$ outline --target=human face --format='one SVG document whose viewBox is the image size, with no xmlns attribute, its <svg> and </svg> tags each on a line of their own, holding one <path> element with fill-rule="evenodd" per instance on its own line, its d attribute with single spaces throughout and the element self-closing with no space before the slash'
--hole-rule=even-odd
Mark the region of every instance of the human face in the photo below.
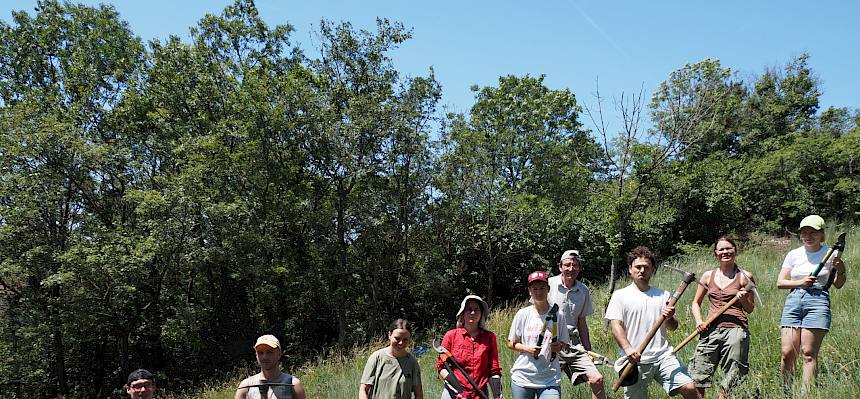
<svg viewBox="0 0 860 399">
<path fill-rule="evenodd" d="M 560 262 L 559 267 L 560 272 L 565 279 L 576 279 L 580 271 L 580 266 L 575 258 L 566 258 Z"/>
<path fill-rule="evenodd" d="M 481 318 L 482 313 L 482 309 L 480 305 L 477 300 L 469 299 L 464 308 L 462 316 L 465 325 L 477 325 Z"/>
<path fill-rule="evenodd" d="M 261 369 L 268 371 L 277 369 L 281 366 L 279 364 L 282 354 L 281 349 L 277 348 L 273 348 L 267 345 L 260 344 L 255 349 L 257 362 Z"/>
<path fill-rule="evenodd" d="M 821 248 L 821 245 L 824 239 L 824 232 L 821 230 L 817 230 L 807 226 L 801 229 L 799 235 L 800 239 L 804 246 L 807 250 L 816 251 Z"/>
<path fill-rule="evenodd" d="M 151 399 L 156 389 L 155 383 L 151 380 L 145 379 L 139 379 L 132 382 L 127 385 L 127 392 L 132 399 Z"/>
<path fill-rule="evenodd" d="M 629 267 L 629 271 L 630 275 L 634 282 L 648 284 L 652 275 L 653 276 L 654 268 L 649 259 L 644 257 L 637 257 L 631 264 Z"/>
<path fill-rule="evenodd" d="M 407 348 L 411 338 L 411 333 L 405 329 L 399 328 L 394 330 L 389 333 L 389 342 L 393 353 L 401 353 L 405 352 Z"/>
<path fill-rule="evenodd" d="M 528 285 L 528 288 L 530 296 L 534 302 L 546 302 L 549 290 L 549 284 L 543 281 L 534 281 Z"/>
<path fill-rule="evenodd" d="M 722 263 L 734 263 L 736 255 L 736 250 L 734 246 L 729 242 L 724 240 L 720 240 L 717 244 L 714 253 L 716 259 Z"/>
</svg>

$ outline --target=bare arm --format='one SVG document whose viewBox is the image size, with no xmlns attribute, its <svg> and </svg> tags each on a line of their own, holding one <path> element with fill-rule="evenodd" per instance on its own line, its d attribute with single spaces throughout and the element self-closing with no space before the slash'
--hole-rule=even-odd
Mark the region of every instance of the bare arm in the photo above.
<svg viewBox="0 0 860 399">
<path fill-rule="evenodd" d="M 305 392 L 303 385 L 299 379 L 295 377 L 293 377 L 293 386 L 294 398 L 297 399 L 306 399 L 306 395 Z"/>
<path fill-rule="evenodd" d="M 847 277 L 845 271 L 845 267 L 844 263 L 841 258 L 836 257 L 833 261 L 831 271 L 837 273 L 834 279 L 833 284 L 836 288 L 842 288 L 846 281 Z"/>
<path fill-rule="evenodd" d="M 586 350 L 592 350 L 592 346 L 590 340 L 590 335 L 586 319 L 586 316 L 580 315 L 577 321 L 577 329 L 579 333 L 581 342 L 583 346 Z"/>
<path fill-rule="evenodd" d="M 780 272 L 778 277 L 777 284 L 777 288 L 782 289 L 790 289 L 804 287 L 811 287 L 814 283 L 816 281 L 816 277 L 811 275 L 799 280 L 791 280 L 790 275 L 791 269 L 783 268 Z"/>
<path fill-rule="evenodd" d="M 621 320 L 610 320 L 610 326 L 611 334 L 622 349 L 634 362 L 638 362 L 642 355 L 636 351 L 636 348 L 632 347 L 626 336 L 626 328 Z"/>
<path fill-rule="evenodd" d="M 679 325 L 679 321 L 675 316 L 675 310 L 676 310 L 675 306 L 665 306 L 661 312 L 661 314 L 664 318 L 664 323 L 668 331 L 673 331 L 677 329 Z"/>
<path fill-rule="evenodd" d="M 702 275 L 700 280 L 701 284 L 699 284 L 691 304 L 691 308 L 695 322 L 697 331 L 701 332 L 704 331 L 704 323 L 701 314 L 701 305 L 705 296 L 707 291 L 703 285 L 708 283 L 712 271 L 705 271 Z"/>
<path fill-rule="evenodd" d="M 752 313 L 755 307 L 755 303 L 754 292 L 751 292 L 751 281 L 753 281 L 752 275 L 750 273 L 746 273 L 746 275 L 742 274 L 742 288 L 737 295 L 739 297 L 738 301 L 745 313 Z"/>
<path fill-rule="evenodd" d="M 372 387 L 372 385 L 368 384 L 362 384 L 360 385 L 359 394 L 359 399 L 368 399 L 369 397 L 369 392 Z"/>
<path fill-rule="evenodd" d="M 414 385 L 413 388 L 414 395 L 415 399 L 424 399 L 423 385 Z"/>
<path fill-rule="evenodd" d="M 535 356 L 540 353 L 540 347 L 536 346 L 532 346 L 523 344 L 518 341 L 508 341 L 508 348 L 516 352 L 524 352 L 529 353 Z"/>
</svg>

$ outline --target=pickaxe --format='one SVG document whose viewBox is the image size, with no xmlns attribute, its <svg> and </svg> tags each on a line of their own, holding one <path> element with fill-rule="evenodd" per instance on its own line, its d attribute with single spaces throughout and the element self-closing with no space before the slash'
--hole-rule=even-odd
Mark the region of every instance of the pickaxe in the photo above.
<svg viewBox="0 0 860 399">
<path fill-rule="evenodd" d="M 674 293 L 670 298 L 666 306 L 670 307 L 674 306 L 686 289 L 688 285 L 696 279 L 695 274 L 683 271 L 673 267 L 669 267 L 669 269 L 681 272 L 684 276 L 681 282 Z M 648 332 L 645 338 L 637 348 L 637 352 L 642 353 L 656 334 L 666 319 L 662 314 Z M 637 366 L 634 362 L 628 361 L 626 366 L 620 371 L 618 380 L 613 384 L 612 391 L 617 391 L 628 376 Z"/>
<path fill-rule="evenodd" d="M 750 274 L 741 268 L 737 267 L 740 272 L 745 276 L 746 276 L 749 281 L 753 283 L 751 290 L 756 300 L 760 306 L 764 306 L 759 295 L 754 282 Z M 681 269 L 668 264 L 665 264 L 660 267 L 664 267 L 682 274 L 686 274 L 687 272 Z M 698 280 L 695 281 L 708 292 L 710 291 L 709 287 Z"/>
<path fill-rule="evenodd" d="M 726 311 L 734 304 L 738 301 L 740 297 L 735 296 L 713 314 L 708 317 L 703 323 L 706 328 L 715 320 Z M 679 344 L 673 349 L 673 353 L 677 352 L 698 335 L 701 333 L 696 329 Z M 758 297 L 754 280 L 750 278 L 748 274 L 738 267 L 737 269 L 747 277 L 748 282 L 748 286 L 755 297 Z"/>
</svg>

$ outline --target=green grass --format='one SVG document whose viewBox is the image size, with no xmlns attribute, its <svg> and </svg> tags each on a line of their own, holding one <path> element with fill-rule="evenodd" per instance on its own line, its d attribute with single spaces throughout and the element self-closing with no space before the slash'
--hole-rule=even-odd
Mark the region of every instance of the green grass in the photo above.
<svg viewBox="0 0 860 399">
<path fill-rule="evenodd" d="M 799 245 L 795 240 L 791 242 L 755 236 L 740 250 L 738 265 L 754 274 L 764 307 L 758 304 L 754 313 L 749 316 L 751 340 L 749 377 L 732 393 L 735 398 L 781 398 L 779 379 L 780 343 L 779 321 L 784 300 L 789 291 L 776 289 L 775 283 L 783 258 L 788 250 Z M 826 336 L 819 357 L 819 372 L 816 387 L 803 397 L 835 399 L 856 397 L 860 391 L 860 341 L 856 338 L 860 329 L 860 284 L 854 279 L 858 277 L 856 260 L 860 258 L 860 250 L 851 244 L 860 231 L 849 231 L 849 247 L 843 257 L 846 261 L 848 280 L 844 288 L 832 292 L 833 322 L 831 332 Z M 360 376 L 367 356 L 373 351 L 385 345 L 383 340 L 363 348 L 356 348 L 348 353 L 331 353 L 294 372 L 305 384 L 309 399 L 339 399 L 357 397 Z M 617 348 L 604 324 L 602 317 L 608 298 L 608 285 L 590 287 L 597 312 L 588 319 L 594 349 L 613 360 L 617 355 Z M 489 329 L 499 337 L 500 357 L 506 385 L 515 354 L 506 347 L 506 337 L 514 314 L 523 304 L 517 304 L 492 311 L 488 321 Z M 708 248 L 692 248 L 688 254 L 672 260 L 673 264 L 700 276 L 702 272 L 717 265 Z M 670 342 L 678 343 L 695 328 L 689 306 L 696 287 L 692 284 L 680 299 L 678 310 L 681 327 L 669 335 Z M 427 354 L 419 358 L 426 398 L 439 398 L 443 384 L 435 377 L 434 355 Z M 236 379 L 208 388 L 192 397 L 217 399 L 233 397 L 234 388 L 240 379 L 237 374 Z M 662 267 L 652 281 L 652 285 L 672 291 L 680 284 L 680 275 Z M 566 382 L 562 386 L 563 398 L 590 398 L 590 391 L 586 385 L 573 386 Z M 597 366 L 605 376 L 608 390 L 618 375 L 608 367 Z M 695 340 L 680 351 L 680 359 L 687 365 L 695 347 Z M 427 342 L 442 335 L 447 325 L 436 331 L 416 334 Z M 655 384 L 651 384 L 650 397 L 665 397 L 665 393 Z M 705 393 L 708 398 L 717 398 L 716 385 Z M 796 382 L 800 380 L 800 364 L 797 365 Z M 620 390 L 609 397 L 623 397 Z M 836 238 L 834 232 L 829 232 L 828 238 Z M 625 280 L 620 282 L 620 287 L 629 283 Z"/>
</svg>

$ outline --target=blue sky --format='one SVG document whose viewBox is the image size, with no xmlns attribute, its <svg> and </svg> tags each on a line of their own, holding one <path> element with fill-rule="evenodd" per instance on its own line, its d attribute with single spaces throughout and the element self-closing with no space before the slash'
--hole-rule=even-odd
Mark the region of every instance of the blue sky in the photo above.
<svg viewBox="0 0 860 399">
<path fill-rule="evenodd" d="M 644 89 L 647 97 L 674 70 L 706 58 L 720 59 L 722 65 L 738 72 L 745 81 L 751 81 L 767 67 L 780 67 L 803 52 L 811 54 L 810 64 L 822 84 L 821 110 L 829 106 L 860 108 L 860 67 L 860 22 L 860 2 L 850 1 L 611 1 L 555 0 L 535 1 L 430 1 L 256 0 L 262 16 L 271 25 L 289 23 L 296 29 L 292 37 L 310 56 L 316 55 L 312 36 L 321 19 L 352 22 L 355 27 L 373 29 L 376 16 L 396 20 L 413 29 L 413 38 L 392 54 L 398 69 L 406 75 L 425 75 L 431 65 L 443 87 L 442 104 L 452 111 L 466 112 L 474 101 L 470 85 L 496 85 L 499 75 L 546 74 L 545 84 L 554 89 L 568 88 L 575 93 L 580 104 L 593 105 L 597 80 L 602 97 L 609 99 Z M 219 13 L 231 0 L 119 0 L 112 3 L 141 39 L 164 38 L 173 33 L 188 38 L 188 29 L 207 13 Z M 5 0 L 0 10 L 3 19 L 9 21 L 12 10 L 33 10 L 36 0 Z M 86 4 L 101 3 L 87 0 Z"/>
</svg>

